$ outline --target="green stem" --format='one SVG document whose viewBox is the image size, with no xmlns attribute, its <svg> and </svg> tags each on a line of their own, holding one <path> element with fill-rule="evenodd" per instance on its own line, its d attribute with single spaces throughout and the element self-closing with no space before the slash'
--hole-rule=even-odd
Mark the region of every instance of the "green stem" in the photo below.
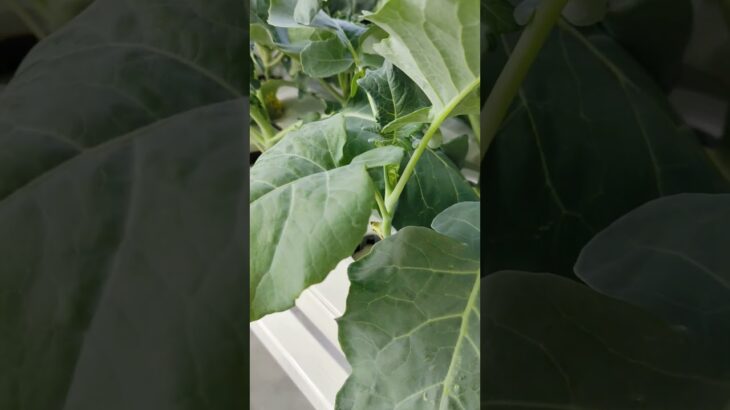
<svg viewBox="0 0 730 410">
<path fill-rule="evenodd" d="M 270 146 L 269 141 L 273 139 L 276 133 L 276 131 L 273 127 L 268 121 L 264 113 L 260 110 L 258 106 L 251 105 L 249 110 L 251 118 L 254 120 L 261 130 L 267 145 L 267 149 Z"/>
<path fill-rule="evenodd" d="M 469 114 L 468 117 L 470 124 L 474 134 L 476 140 L 479 145 L 480 142 L 480 118 L 478 115 L 474 114 Z"/>
<path fill-rule="evenodd" d="M 254 144 L 259 151 L 263 153 L 266 149 L 265 143 L 263 138 L 254 128 L 250 128 L 250 132 L 252 139 L 253 144 Z"/>
<path fill-rule="evenodd" d="M 378 189 L 374 189 L 375 195 L 375 197 L 377 205 L 382 216 L 384 217 L 386 213 L 383 198 Z"/>
<path fill-rule="evenodd" d="M 283 59 L 284 55 L 284 53 L 283 52 L 279 52 L 268 64 L 268 68 L 271 68 L 277 65 Z"/>
<path fill-rule="evenodd" d="M 320 78 L 318 80 L 319 82 L 326 91 L 331 95 L 343 106 L 347 103 L 343 97 L 328 83 L 324 80 Z"/>
<path fill-rule="evenodd" d="M 381 226 L 383 237 L 384 238 L 391 236 L 392 226 L 392 218 L 393 218 L 392 214 L 387 213 L 387 214 L 383 216 L 383 222 Z"/>
<path fill-rule="evenodd" d="M 409 160 L 404 170 L 392 191 L 385 199 L 386 211 L 392 215 L 394 208 L 398 201 L 400 195 L 413 172 L 418 161 L 423 153 L 426 149 L 430 140 L 450 114 L 456 107 L 480 85 L 480 78 L 478 77 L 471 83 L 454 98 L 449 103 L 439 114 L 436 118 L 430 125 L 422 139 Z"/>
<path fill-rule="evenodd" d="M 489 95 L 483 109 L 484 136 L 481 148 L 481 156 L 483 157 L 496 134 L 514 98 L 518 92 L 528 71 L 548 37 L 553 27 L 559 19 L 562 11 L 568 0 L 544 0 L 539 3 L 532 19 L 524 29 L 522 34 Z"/>
<path fill-rule="evenodd" d="M 355 66 L 358 70 L 362 68 L 362 65 L 359 59 L 358 54 L 357 52 L 349 41 L 346 44 L 346 46 L 350 52 L 353 58 L 353 63 L 354 61 Z"/>
<path fill-rule="evenodd" d="M 387 166 L 383 166 L 384 183 L 385 191 L 385 196 L 387 197 L 391 195 L 392 189 L 392 188 L 388 174 Z"/>
<path fill-rule="evenodd" d="M 258 44 L 259 43 L 254 43 L 254 48 L 261 60 L 263 64 L 264 71 L 264 75 L 265 79 L 269 80 L 269 68 L 271 67 L 270 62 L 270 54 L 268 50 L 264 47 Z"/>
<path fill-rule="evenodd" d="M 26 26 L 34 35 L 39 41 L 48 35 L 34 19 L 30 13 L 20 4 L 15 0 L 7 0 L 6 2 L 9 7 L 23 22 Z"/>
<path fill-rule="evenodd" d="M 383 222 L 381 226 L 382 235 L 381 239 L 389 237 L 391 233 L 391 225 L 392 215 L 388 213 L 385 207 L 384 200 L 378 189 L 375 189 L 375 197 L 378 208 L 382 218 Z"/>
<path fill-rule="evenodd" d="M 346 73 L 339 73 L 338 76 L 338 80 L 342 94 L 344 96 L 345 102 L 347 99 L 348 94 L 349 96 L 349 81 L 347 77 Z"/>
<path fill-rule="evenodd" d="M 392 219 L 394 213 L 388 211 L 384 202 L 381 207 L 381 216 L 383 220 L 382 228 L 384 237 L 388 237 L 391 233 Z M 384 187 L 385 193 L 385 198 L 387 198 L 391 195 L 392 191 L 392 187 L 390 181 L 387 166 L 383 166 Z"/>
<path fill-rule="evenodd" d="M 271 145 L 272 146 L 287 134 L 292 131 L 297 129 L 302 126 L 302 121 L 296 121 L 290 125 L 280 131 L 276 134 L 274 136 L 270 141 Z"/>
</svg>

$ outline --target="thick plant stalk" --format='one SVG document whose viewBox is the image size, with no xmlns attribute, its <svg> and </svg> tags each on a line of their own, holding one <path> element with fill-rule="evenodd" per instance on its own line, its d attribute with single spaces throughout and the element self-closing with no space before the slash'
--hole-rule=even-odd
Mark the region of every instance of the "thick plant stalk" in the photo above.
<svg viewBox="0 0 730 410">
<path fill-rule="evenodd" d="M 548 37 L 553 27 L 559 19 L 562 11 L 568 0 L 543 0 L 539 4 L 531 21 L 526 25 L 520 38 L 498 78 L 482 110 L 483 129 L 482 134 L 481 157 L 483 157 L 496 134 L 510 106 L 531 66 Z"/>
</svg>

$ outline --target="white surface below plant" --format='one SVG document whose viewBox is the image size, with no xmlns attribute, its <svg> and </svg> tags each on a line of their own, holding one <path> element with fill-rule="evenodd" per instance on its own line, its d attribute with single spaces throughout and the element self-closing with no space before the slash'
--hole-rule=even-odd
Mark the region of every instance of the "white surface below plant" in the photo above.
<svg viewBox="0 0 730 410">
<path fill-rule="evenodd" d="M 349 258 L 340 263 L 323 282 L 306 289 L 296 301 L 296 306 L 289 310 L 269 315 L 250 324 L 251 331 L 266 348 L 316 410 L 334 410 L 336 395 L 349 374 L 350 368 L 339 346 L 336 319 L 344 313 L 349 286 L 347 275 L 347 268 L 353 259 Z M 251 368 L 255 368 L 256 357 L 251 357 Z M 256 374 L 251 374 L 251 379 L 255 378 Z"/>
</svg>

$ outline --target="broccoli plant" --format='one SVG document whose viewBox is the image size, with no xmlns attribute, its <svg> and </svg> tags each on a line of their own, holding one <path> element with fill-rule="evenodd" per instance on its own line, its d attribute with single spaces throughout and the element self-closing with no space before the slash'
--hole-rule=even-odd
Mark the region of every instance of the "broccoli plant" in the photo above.
<svg viewBox="0 0 730 410">
<path fill-rule="evenodd" d="M 341 345 L 354 370 L 338 395 L 337 408 L 477 408 L 479 404 L 479 298 L 480 294 L 478 156 L 479 135 L 480 37 L 479 1 L 387 1 L 371 9 L 336 3 L 277 1 L 252 4 L 251 19 L 253 76 L 251 93 L 252 145 L 263 152 L 250 169 L 250 320 L 290 308 L 303 289 L 322 280 L 340 261 L 352 255 L 370 224 L 382 239 L 367 256 L 349 266 L 350 286 L 346 314 L 339 321 Z M 471 182 L 461 173 L 472 146 Z M 303 112 L 288 108 L 304 99 L 311 101 Z"/>
</svg>

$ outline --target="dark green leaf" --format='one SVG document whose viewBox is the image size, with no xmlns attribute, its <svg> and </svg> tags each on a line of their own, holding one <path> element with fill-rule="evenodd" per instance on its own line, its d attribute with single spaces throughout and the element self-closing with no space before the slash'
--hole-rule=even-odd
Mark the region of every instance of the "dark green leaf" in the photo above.
<svg viewBox="0 0 730 410">
<path fill-rule="evenodd" d="M 429 106 L 429 100 L 412 80 L 396 67 L 389 62 L 385 62 L 378 70 L 368 70 L 364 78 L 360 79 L 358 83 L 367 93 L 371 102 L 378 123 L 383 126 Z"/>
<path fill-rule="evenodd" d="M 707 355 L 708 366 L 716 367 L 716 371 L 730 378 L 730 270 L 730 194 L 682 194 L 652 201 L 627 214 L 600 233 L 584 248 L 575 267 L 576 274 L 593 288 L 608 295 L 645 308 L 672 323 L 688 328 L 692 336 L 698 339 Z"/>
<path fill-rule="evenodd" d="M 511 268 L 532 271 L 548 271 L 570 275 L 579 251 L 591 237 L 623 214 L 653 198 L 683 192 L 725 192 L 730 188 L 713 167 L 690 131 L 676 121 L 656 85 L 630 57 L 607 37 L 597 34 L 586 36 L 566 25 L 560 25 L 541 51 L 486 158 L 482 186 L 490 200 L 486 203 L 487 233 L 487 272 Z"/>
<path fill-rule="evenodd" d="M 429 226 L 436 216 L 450 206 L 458 202 L 469 201 L 478 201 L 478 197 L 468 182 L 446 155 L 441 152 L 427 149 L 420 158 L 413 173 L 400 197 L 393 221 L 393 225 L 397 228 L 413 225 L 422 226 Z"/>
<path fill-rule="evenodd" d="M 341 345 L 352 367 L 352 373 L 338 394 L 336 408 L 341 410 L 400 409 L 427 410 L 464 408 L 475 409 L 479 407 L 479 259 L 465 246 L 447 237 L 423 227 L 408 227 L 375 245 L 369 254 L 349 267 L 350 288 L 345 315 L 338 320 Z"/>
<path fill-rule="evenodd" d="M 469 148 L 469 138 L 467 134 L 463 134 L 443 144 L 441 147 L 443 151 L 447 156 L 459 169 L 463 168 Z"/>
<path fill-rule="evenodd" d="M 482 279 L 485 292 L 482 311 L 487 315 L 481 326 L 485 349 L 482 363 L 486 375 L 490 375 L 482 393 L 482 408 L 505 410 L 512 409 L 599 409 L 724 410 L 730 402 L 730 380 L 711 379 L 695 359 L 698 352 L 689 342 L 685 334 L 637 308 L 595 292 L 583 285 L 555 275 L 519 272 L 500 272 Z"/>
</svg>

